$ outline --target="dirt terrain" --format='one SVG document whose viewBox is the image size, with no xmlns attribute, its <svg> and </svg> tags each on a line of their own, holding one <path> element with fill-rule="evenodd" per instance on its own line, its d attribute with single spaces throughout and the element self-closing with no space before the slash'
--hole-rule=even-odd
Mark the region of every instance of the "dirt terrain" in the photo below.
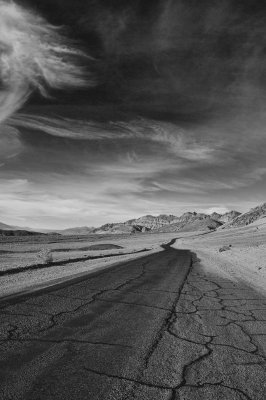
<svg viewBox="0 0 266 400">
<path fill-rule="evenodd" d="M 215 269 L 215 273 L 219 274 L 226 270 L 233 277 L 239 281 L 243 281 L 250 286 L 266 295 L 266 217 L 248 226 L 226 230 L 219 230 L 210 234 L 197 236 L 196 234 L 189 237 L 179 239 L 176 244 L 177 248 L 188 248 L 196 253 L 198 257 L 202 260 L 202 265 L 212 265 Z M 228 248 L 226 251 L 220 251 L 223 247 Z"/>
<path fill-rule="evenodd" d="M 173 237 L 171 235 L 144 235 L 128 236 L 119 235 L 117 236 L 99 236 L 95 235 L 86 237 L 69 237 L 67 241 L 65 237 L 56 239 L 53 237 L 46 236 L 33 239 L 29 237 L 17 243 L 12 239 L 9 242 L 6 238 L 1 244 L 0 249 L 0 295 L 1 297 L 40 286 L 50 285 L 69 278 L 113 265 L 118 262 L 137 258 L 141 257 L 145 254 L 151 254 L 154 252 L 162 251 L 161 244 L 168 241 Z"/>
<path fill-rule="evenodd" d="M 265 225 L 261 223 L 235 230 L 184 234 L 176 240 L 163 235 L 146 235 L 129 244 L 129 238 L 105 242 L 113 245 L 111 250 L 103 250 L 104 240 L 96 241 L 102 251 L 123 251 L 151 248 L 147 253 L 140 253 L 120 257 L 135 257 L 131 260 L 111 262 L 108 268 L 92 270 L 87 261 L 23 272 L 13 275 L 3 286 L 14 295 L 2 298 L 0 303 L 1 321 L 0 340 L 1 400 L 65 399 L 118 400 L 263 400 L 266 390 L 266 299 L 264 273 L 265 267 Z M 84 268 L 81 274 L 73 274 L 73 268 Z M 94 260 L 98 269 L 103 260 Z M 32 273 L 32 281 L 27 282 L 27 275 Z M 72 248 L 82 247 L 76 241 Z M 220 252 L 221 247 L 227 247 L 226 251 Z M 17 285 L 18 280 L 23 282 L 22 286 Z M 16 285 L 11 285 L 15 276 Z M 8 278 L 2 275 L 0 281 Z M 59 249 L 58 242 L 53 248 Z M 64 241 L 64 252 L 67 245 Z"/>
</svg>

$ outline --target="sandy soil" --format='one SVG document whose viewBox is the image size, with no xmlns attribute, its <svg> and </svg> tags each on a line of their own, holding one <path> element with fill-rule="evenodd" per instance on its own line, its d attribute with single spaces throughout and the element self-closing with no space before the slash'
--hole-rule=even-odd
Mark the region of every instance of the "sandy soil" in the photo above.
<svg viewBox="0 0 266 400">
<path fill-rule="evenodd" d="M 37 286 L 51 284 L 56 281 L 110 266 L 119 262 L 138 258 L 162 250 L 160 245 L 177 237 L 176 248 L 191 249 L 201 261 L 201 265 L 208 270 L 216 274 L 226 276 L 232 280 L 243 281 L 247 283 L 258 291 L 266 293 L 266 218 L 246 227 L 235 229 L 219 230 L 215 232 L 201 232 L 149 234 L 100 237 L 72 237 L 68 240 L 49 241 L 49 237 L 41 243 L 31 238 L 29 240 L 16 243 L 13 241 L 1 243 L 0 250 L 0 272 L 7 269 L 33 265 L 40 262 L 38 254 L 42 249 L 51 250 L 54 262 L 74 259 L 79 257 L 102 256 L 113 254 L 115 257 L 69 263 L 63 266 L 54 266 L 34 271 L 29 271 L 13 275 L 0 277 L 0 296 L 4 296 Z M 123 247 L 118 249 L 100 250 L 87 250 L 93 244 L 103 244 L 105 243 Z M 230 250 L 220 253 L 219 249 L 225 245 L 231 245 Z M 149 248 L 149 252 L 126 255 L 122 253 L 132 253 Z"/>
<path fill-rule="evenodd" d="M 61 241 L 61 238 L 57 241 L 49 242 L 49 238 L 41 243 L 37 241 L 35 243 L 34 238 L 29 237 L 28 241 L 16 242 L 12 240 L 9 242 L 0 243 L 0 271 L 12 268 L 28 266 L 45 262 L 40 256 L 40 252 L 47 250 L 51 252 L 53 261 L 58 261 L 69 260 L 81 257 L 91 257 L 115 254 L 120 255 L 120 254 L 140 251 L 146 249 L 153 249 L 157 248 L 172 235 L 158 234 L 160 235 L 134 235 L 125 237 L 121 235 L 113 237 L 102 237 L 97 240 L 97 236 L 91 237 L 76 237 L 76 239 L 70 236 L 69 241 Z M 90 245 L 99 245 L 106 244 L 118 245 L 122 247 L 121 249 L 99 250 L 89 250 Z"/>
<path fill-rule="evenodd" d="M 30 237 L 28 242 L 25 241 L 17 243 L 12 242 L 2 244 L 0 248 L 0 272 L 12 268 L 32 266 L 41 261 L 37 255 L 43 249 L 51 250 L 54 262 L 74 259 L 80 257 L 115 255 L 113 257 L 69 263 L 65 265 L 54 265 L 50 267 L 22 272 L 16 274 L 0 276 L 0 297 L 43 286 L 51 285 L 62 280 L 68 279 L 114 265 L 120 262 L 139 258 L 153 253 L 162 251 L 161 244 L 167 243 L 174 236 L 171 234 L 159 234 L 155 235 L 138 235 L 125 238 L 121 235 L 113 238 L 89 239 L 82 238 L 82 243 L 78 240 L 69 242 L 43 243 L 32 243 Z M 111 244 L 123 247 L 122 249 L 118 249 L 94 251 L 85 251 L 82 249 L 88 247 L 92 244 Z M 138 252 L 146 249 L 150 250 L 143 252 Z M 122 254 L 131 252 L 132 254 L 123 255 Z"/>
<path fill-rule="evenodd" d="M 259 291 L 266 294 L 266 221 L 264 219 L 245 227 L 236 229 L 219 230 L 210 234 L 198 236 L 192 235 L 190 237 L 179 239 L 174 246 L 177 248 L 186 248 L 196 253 L 197 258 L 201 260 L 201 265 L 207 270 L 219 275 L 227 276 L 232 280 L 242 281 Z M 231 245 L 230 251 L 218 252 L 221 247 Z"/>
<path fill-rule="evenodd" d="M 27 296 L 14 298 L 10 301 L 1 302 L 1 324 L 0 328 L 1 360 L 0 365 L 1 375 L 0 398 L 14 400 L 50 399 L 65 400 L 101 399 L 110 400 L 132 399 L 145 400 L 242 400 L 246 399 L 261 400 L 265 398 L 266 386 L 266 298 L 238 280 L 238 275 L 215 257 L 205 258 L 204 265 L 194 257 L 193 264 L 190 252 L 165 246 L 165 251 L 145 256 L 137 260 L 123 263 L 77 281 Z M 217 235 L 205 235 L 204 239 L 199 237 L 193 242 L 212 242 L 215 250 Z M 209 255 L 207 243 L 203 250 Z M 254 237 L 253 243 L 258 242 Z"/>
</svg>

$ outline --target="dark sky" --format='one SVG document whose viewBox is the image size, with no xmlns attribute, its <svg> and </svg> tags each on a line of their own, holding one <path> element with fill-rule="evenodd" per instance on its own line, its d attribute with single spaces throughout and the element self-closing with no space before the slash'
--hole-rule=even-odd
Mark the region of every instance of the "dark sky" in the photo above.
<svg viewBox="0 0 266 400">
<path fill-rule="evenodd" d="M 227 112 L 234 107 L 240 108 L 239 97 L 245 96 L 248 89 L 256 91 L 265 86 L 265 45 L 266 5 L 263 1 L 229 0 L 224 1 L 170 0 L 84 1 L 47 0 L 39 1 L 33 0 L 27 2 L 48 18 L 52 23 L 66 26 L 70 36 L 76 38 L 89 54 L 96 58 L 89 66 L 89 70 L 94 72 L 99 84 L 94 91 L 90 90 L 83 100 L 90 103 L 114 103 L 127 110 L 149 115 L 182 120 L 201 119 L 221 111 Z"/>
<path fill-rule="evenodd" d="M 235 208 L 243 211 L 265 200 L 266 190 L 265 132 L 266 46 L 266 5 L 263 1 L 233 0 L 206 1 L 190 0 L 108 0 L 29 0 L 17 2 L 22 8 L 33 10 L 53 25 L 60 26 L 70 45 L 91 57 L 80 57 L 79 66 L 89 78 L 86 83 L 70 89 L 67 84 L 54 84 L 56 78 L 48 79 L 49 97 L 45 98 L 32 80 L 35 89 L 23 108 L 15 114 L 16 128 L 13 121 L 2 131 L 2 153 L 0 174 L 5 192 L 0 201 L 7 222 L 49 227 L 79 225 L 92 225 L 129 218 L 146 213 L 179 213 L 194 209 L 204 211 Z M 11 207 L 18 209 L 16 216 L 12 212 Z M 55 71 L 60 77 L 60 67 Z"/>
</svg>

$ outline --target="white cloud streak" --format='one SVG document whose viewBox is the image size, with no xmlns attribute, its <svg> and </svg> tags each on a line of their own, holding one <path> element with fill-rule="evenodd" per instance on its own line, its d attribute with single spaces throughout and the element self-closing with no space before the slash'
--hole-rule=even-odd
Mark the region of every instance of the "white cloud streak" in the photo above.
<svg viewBox="0 0 266 400">
<path fill-rule="evenodd" d="M 84 56 L 81 51 L 75 49 L 69 41 L 61 33 L 59 29 L 51 25 L 38 15 L 11 1 L 7 1 L 0 0 L 0 123 L 2 122 L 19 109 L 27 100 L 32 91 L 36 90 L 40 92 L 42 96 L 48 96 L 49 88 L 58 89 L 62 89 L 66 87 L 77 87 L 92 84 L 82 67 L 78 65 L 77 59 Z"/>
<path fill-rule="evenodd" d="M 18 131 L 14 128 L 5 125 L 1 127 L 0 140 L 0 164 L 3 166 L 7 160 L 14 157 L 20 153 L 23 149 L 23 145 L 20 141 Z"/>
<path fill-rule="evenodd" d="M 36 116 L 24 114 L 19 114 L 11 119 L 13 125 L 17 126 L 45 132 L 53 136 L 62 137 L 78 140 L 125 140 L 136 139 L 154 142 L 165 146 L 167 151 L 176 157 L 193 162 L 210 162 L 214 160 L 215 149 L 211 148 L 208 144 L 202 143 L 195 139 L 191 133 L 186 131 L 171 123 L 169 123 L 141 118 L 127 122 L 118 121 L 116 122 L 101 123 L 82 120 L 76 120 L 65 118 L 52 118 L 44 116 Z"/>
</svg>

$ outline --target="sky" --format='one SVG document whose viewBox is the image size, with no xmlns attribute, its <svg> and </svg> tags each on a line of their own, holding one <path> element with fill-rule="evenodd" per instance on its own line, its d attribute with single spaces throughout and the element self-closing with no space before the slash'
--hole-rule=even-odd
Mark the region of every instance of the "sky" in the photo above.
<svg viewBox="0 0 266 400">
<path fill-rule="evenodd" d="M 224 212 L 233 209 L 243 212 L 266 201 L 266 4 L 257 0 L 126 0 L 42 0 L 0 1 L 0 221 L 8 224 L 36 228 L 61 229 L 76 226 L 97 226 L 109 222 L 120 222 L 147 214 L 170 214 L 179 215 L 186 211 L 211 212 Z"/>
</svg>

